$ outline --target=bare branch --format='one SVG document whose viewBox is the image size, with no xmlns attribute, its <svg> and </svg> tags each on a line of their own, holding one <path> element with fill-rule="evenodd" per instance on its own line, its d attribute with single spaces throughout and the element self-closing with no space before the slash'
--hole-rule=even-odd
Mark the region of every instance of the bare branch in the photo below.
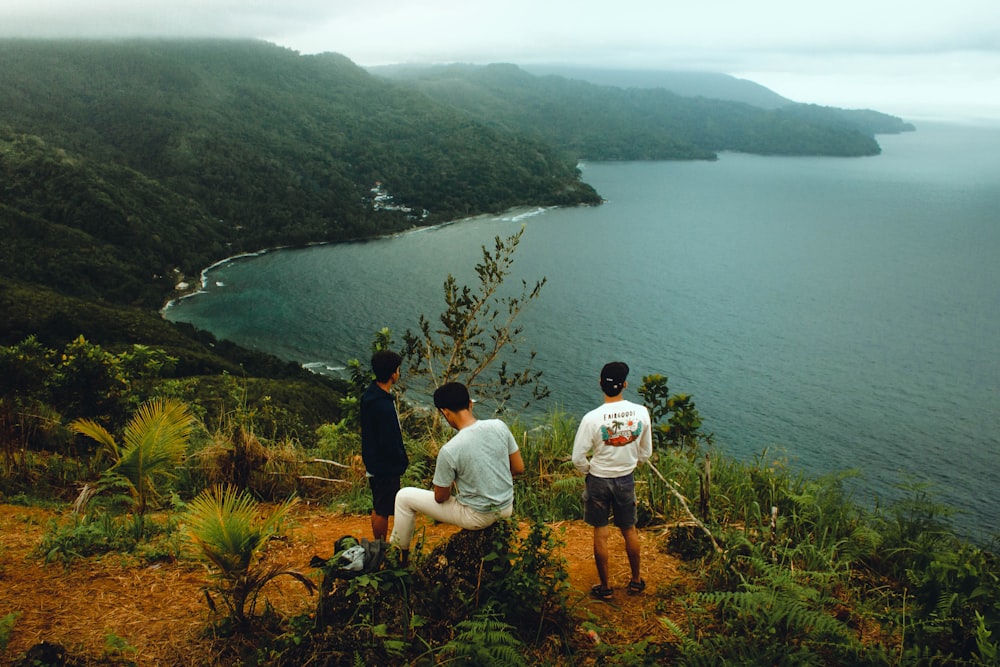
<svg viewBox="0 0 1000 667">
<path fill-rule="evenodd" d="M 353 483 L 348 480 L 345 480 L 326 478 L 318 476 L 308 475 L 300 475 L 297 479 L 308 479 L 329 482 L 337 484 L 345 484 L 349 485 Z"/>
<path fill-rule="evenodd" d="M 335 461 L 316 458 L 312 458 L 314 459 L 310 459 L 310 462 L 322 463 L 331 465 L 336 466 L 342 468 L 349 469 L 353 466 L 343 464 Z"/>
<path fill-rule="evenodd" d="M 681 504 L 690 521 L 699 527 L 709 538 L 716 552 L 720 553 L 723 551 L 708 528 L 693 514 L 689 508 L 685 498 L 676 488 L 676 487 L 663 476 L 651 462 L 647 460 L 647 464 L 650 468 L 667 486 Z"/>
</svg>

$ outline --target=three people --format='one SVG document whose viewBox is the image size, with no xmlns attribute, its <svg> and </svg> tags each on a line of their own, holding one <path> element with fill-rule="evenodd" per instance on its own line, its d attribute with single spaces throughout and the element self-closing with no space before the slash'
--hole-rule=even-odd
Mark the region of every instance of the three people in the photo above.
<svg viewBox="0 0 1000 667">
<path fill-rule="evenodd" d="M 373 503 L 371 522 L 374 540 L 385 540 L 388 532 L 389 517 L 393 516 L 396 496 L 400 486 L 400 478 L 407 468 L 409 462 L 403 441 L 399 419 L 391 389 L 399 381 L 402 357 L 393 351 L 383 350 L 375 353 L 371 359 L 371 367 L 375 377 L 362 396 L 360 402 L 361 447 L 363 460 L 369 480 Z"/>
<path fill-rule="evenodd" d="M 613 597 L 614 590 L 609 584 L 608 569 L 609 555 L 608 551 L 609 517 L 613 518 L 624 539 L 631 575 L 627 589 L 629 594 L 641 594 L 647 585 L 640 574 L 640 541 L 636 527 L 637 513 L 634 473 L 636 466 L 646 462 L 652 454 L 651 419 L 646 407 L 625 399 L 622 393 L 627 386 L 628 365 L 623 362 L 610 362 L 601 369 L 600 385 L 604 395 L 604 404 L 583 416 L 574 440 L 572 462 L 577 471 L 586 475 L 584 497 L 584 520 L 594 528 L 593 539 L 594 556 L 600 582 L 590 590 L 593 597 L 606 600 Z"/>
<path fill-rule="evenodd" d="M 517 443 L 506 424 L 498 419 L 477 419 L 472 412 L 472 403 L 467 387 L 457 381 L 442 385 L 433 393 L 434 406 L 450 425 L 459 431 L 439 450 L 431 490 L 408 487 L 400 489 L 396 496 L 394 525 L 389 542 L 402 550 L 402 563 L 407 561 L 414 530 L 415 516 L 418 512 L 439 521 L 474 530 L 486 528 L 498 519 L 511 516 L 513 507 L 513 477 L 524 472 L 524 464 Z"/>
<path fill-rule="evenodd" d="M 389 542 L 401 550 L 401 563 L 407 563 L 417 513 L 467 529 L 480 530 L 513 513 L 513 477 L 525 471 L 519 447 L 506 424 L 498 419 L 478 420 L 472 413 L 473 406 L 467 387 L 455 381 L 441 386 L 433 394 L 434 407 L 457 432 L 438 452 L 431 490 L 400 486 L 400 476 L 405 472 L 408 462 L 391 388 L 399 379 L 401 356 L 385 350 L 372 356 L 372 369 L 376 377 L 361 399 L 362 455 L 370 481 L 373 498 L 372 527 L 375 539 L 385 539 L 390 515 L 395 519 Z M 614 597 L 608 574 L 608 550 L 609 524 L 612 518 L 623 537 L 631 575 L 627 588 L 629 594 L 641 594 L 647 586 L 641 575 L 634 472 L 637 465 L 647 462 L 652 453 L 651 419 L 647 408 L 624 397 L 629 367 L 623 362 L 610 362 L 601 369 L 600 384 L 604 397 L 602 405 L 583 416 L 574 439 L 572 464 L 585 477 L 584 520 L 593 527 L 593 547 L 599 582 L 590 589 L 593 597 L 605 600 Z"/>
</svg>

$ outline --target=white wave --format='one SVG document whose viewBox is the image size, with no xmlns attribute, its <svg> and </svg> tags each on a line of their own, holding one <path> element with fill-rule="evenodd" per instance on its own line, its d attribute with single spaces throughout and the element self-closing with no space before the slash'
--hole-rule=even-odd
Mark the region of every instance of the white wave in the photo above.
<svg viewBox="0 0 1000 667">
<path fill-rule="evenodd" d="M 190 291 L 167 301 L 159 311 L 162 317 L 167 311 L 182 300 L 201 294 L 205 294 L 207 290 L 201 289 Z"/>
<path fill-rule="evenodd" d="M 512 211 L 510 215 L 504 216 L 499 219 L 506 221 L 518 222 L 525 219 L 541 215 L 555 207 L 538 207 L 525 211 Z"/>
<path fill-rule="evenodd" d="M 324 375 L 340 375 L 342 371 L 346 370 L 346 366 L 342 365 L 333 365 L 333 362 L 321 361 L 302 363 L 301 366 L 311 372 Z"/>
<path fill-rule="evenodd" d="M 207 274 L 213 270 L 237 260 L 247 258 L 258 257 L 274 250 L 282 249 L 279 247 L 275 247 L 251 252 L 247 252 L 231 256 L 218 261 L 203 269 L 200 276 L 202 287 L 206 289 L 208 282 Z"/>
</svg>

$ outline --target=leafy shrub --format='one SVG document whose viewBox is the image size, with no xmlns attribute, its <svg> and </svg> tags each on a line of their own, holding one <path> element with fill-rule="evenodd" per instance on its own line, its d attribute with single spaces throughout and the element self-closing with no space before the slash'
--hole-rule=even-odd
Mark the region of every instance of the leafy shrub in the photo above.
<svg viewBox="0 0 1000 667">
<path fill-rule="evenodd" d="M 77 558 L 84 558 L 110 553 L 137 553 L 147 560 L 158 560 L 164 558 L 175 558 L 179 552 L 178 544 L 172 541 L 176 528 L 170 520 L 165 526 L 143 515 L 118 515 L 97 507 L 83 514 L 73 514 L 70 521 L 62 525 L 54 519 L 49 521 L 41 541 L 34 551 L 48 562 L 60 562 L 67 565 Z"/>
<path fill-rule="evenodd" d="M 529 517 L 529 528 L 525 537 L 518 536 L 516 522 L 509 520 L 498 522 L 499 529 L 494 540 L 494 550 L 484 557 L 484 564 L 491 567 L 494 576 L 485 587 L 487 599 L 493 600 L 496 608 L 518 632 L 519 636 L 535 641 L 542 636 L 556 632 L 570 621 L 567 611 L 569 588 L 568 576 L 564 561 L 556 552 L 562 544 L 548 525 L 536 517 Z"/>
</svg>

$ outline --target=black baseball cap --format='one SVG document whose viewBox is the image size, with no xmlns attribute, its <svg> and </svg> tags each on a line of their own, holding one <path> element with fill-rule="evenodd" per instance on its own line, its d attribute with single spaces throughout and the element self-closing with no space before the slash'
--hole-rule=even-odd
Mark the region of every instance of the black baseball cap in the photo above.
<svg viewBox="0 0 1000 667">
<path fill-rule="evenodd" d="M 609 395 L 616 395 L 621 392 L 625 381 L 629 372 L 629 368 L 627 364 L 623 362 L 609 362 L 602 367 L 600 382 L 602 389 Z"/>
</svg>

